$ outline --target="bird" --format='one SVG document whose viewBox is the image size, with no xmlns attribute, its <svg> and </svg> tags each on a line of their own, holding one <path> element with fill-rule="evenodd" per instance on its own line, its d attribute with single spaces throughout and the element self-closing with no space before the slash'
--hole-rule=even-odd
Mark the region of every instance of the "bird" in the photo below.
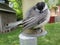
<svg viewBox="0 0 60 45">
<path fill-rule="evenodd" d="M 34 30 L 40 30 L 43 25 L 44 25 L 49 21 L 50 17 L 50 12 L 48 7 L 46 3 L 44 2 L 38 2 L 37 4 L 30 8 L 27 12 L 25 16 L 26 16 L 24 20 L 23 18 L 23 30 L 33 29 Z"/>
</svg>

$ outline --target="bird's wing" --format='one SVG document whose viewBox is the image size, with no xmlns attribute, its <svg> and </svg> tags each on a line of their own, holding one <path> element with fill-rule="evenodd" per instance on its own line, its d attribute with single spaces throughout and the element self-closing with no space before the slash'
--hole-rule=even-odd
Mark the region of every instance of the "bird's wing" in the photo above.
<svg viewBox="0 0 60 45">
<path fill-rule="evenodd" d="M 23 20 L 23 24 L 24 28 L 23 27 L 24 30 L 27 29 L 34 27 L 37 23 L 38 21 L 37 17 L 32 17 L 28 19 L 24 21 Z"/>
<path fill-rule="evenodd" d="M 38 24 L 42 18 L 43 18 L 47 15 L 43 15 L 43 12 L 41 16 L 40 14 L 38 17 L 38 15 L 30 18 L 24 21 L 23 20 L 23 24 L 24 28 L 22 29 L 28 29 L 38 25 Z"/>
<path fill-rule="evenodd" d="M 36 28 L 40 27 L 44 25 L 49 21 L 50 17 L 50 13 L 49 9 L 46 11 L 44 12 L 47 12 L 46 15 L 47 13 L 46 17 L 41 20 L 41 22 L 40 22 L 38 23 L 40 24 L 35 27 Z"/>
<path fill-rule="evenodd" d="M 39 20 L 39 24 L 40 24 L 45 21 L 48 13 L 48 12 L 47 8 L 46 11 L 45 9 L 41 15 L 43 15 L 40 17 L 42 17 L 40 21 Z"/>
<path fill-rule="evenodd" d="M 35 16 L 28 18 L 27 19 L 23 21 L 23 23 L 24 29 L 23 27 L 24 30 L 27 29 L 31 28 L 38 25 L 38 24 L 42 19 L 42 18 L 46 17 L 46 13 L 45 15 L 46 12 L 40 14 L 39 12 L 39 16 L 37 13 Z"/>
</svg>

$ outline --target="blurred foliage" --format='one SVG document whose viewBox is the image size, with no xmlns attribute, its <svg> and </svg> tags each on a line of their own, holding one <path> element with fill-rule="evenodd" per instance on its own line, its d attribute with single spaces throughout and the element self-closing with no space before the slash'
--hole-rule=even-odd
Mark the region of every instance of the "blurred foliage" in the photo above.
<svg viewBox="0 0 60 45">
<path fill-rule="evenodd" d="M 22 13 L 22 0 L 8 0 L 13 3 L 13 9 L 17 11 L 16 12 L 17 20 L 21 20 L 23 16 Z M 56 11 L 56 8 L 57 10 L 56 5 L 60 5 L 60 0 L 44 0 L 47 4 L 50 10 L 53 6 Z"/>
<path fill-rule="evenodd" d="M 58 5 L 58 0 L 45 0 L 45 1 L 50 9 L 53 7 L 56 7 L 57 3 Z"/>
<path fill-rule="evenodd" d="M 22 0 L 8 0 L 13 3 L 13 8 L 16 12 L 17 20 L 21 20 L 23 16 L 22 13 Z"/>
<path fill-rule="evenodd" d="M 60 0 L 58 0 L 57 6 L 59 6 L 60 4 Z"/>
</svg>

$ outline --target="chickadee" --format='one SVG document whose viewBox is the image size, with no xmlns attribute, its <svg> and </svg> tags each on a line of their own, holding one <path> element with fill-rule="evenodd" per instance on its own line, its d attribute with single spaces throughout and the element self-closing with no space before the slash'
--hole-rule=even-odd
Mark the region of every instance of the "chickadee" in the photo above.
<svg viewBox="0 0 60 45">
<path fill-rule="evenodd" d="M 44 3 L 46 2 L 38 2 L 38 3 L 26 12 L 28 13 L 24 16 L 26 16 L 24 20 L 23 21 L 23 27 L 24 25 L 23 30 L 32 29 L 33 29 L 37 30 L 41 28 L 41 26 L 45 25 L 49 20 L 50 16 L 50 14 L 49 10 L 47 6 L 48 5 Z"/>
</svg>

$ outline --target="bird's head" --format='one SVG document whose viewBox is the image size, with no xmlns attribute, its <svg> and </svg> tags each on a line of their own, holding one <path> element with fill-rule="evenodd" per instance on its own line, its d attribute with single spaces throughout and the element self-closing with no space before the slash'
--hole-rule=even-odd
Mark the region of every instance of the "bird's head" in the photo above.
<svg viewBox="0 0 60 45">
<path fill-rule="evenodd" d="M 37 9 L 41 12 L 45 7 L 45 2 L 38 2 L 36 5 L 36 9 Z"/>
</svg>

